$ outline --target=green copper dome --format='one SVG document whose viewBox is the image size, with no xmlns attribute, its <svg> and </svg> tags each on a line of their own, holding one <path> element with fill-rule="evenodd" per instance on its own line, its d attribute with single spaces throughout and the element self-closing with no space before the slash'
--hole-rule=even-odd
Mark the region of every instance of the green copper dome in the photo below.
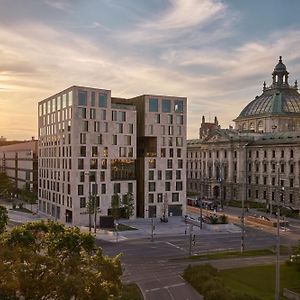
<svg viewBox="0 0 300 300">
<path fill-rule="evenodd" d="M 277 65 L 276 65 L 272 74 L 273 78 L 273 83 L 268 87 L 264 84 L 263 93 L 252 101 L 243 109 L 238 118 L 265 115 L 298 114 L 300 114 L 300 94 L 298 93 L 297 80 L 294 86 L 290 86 L 288 83 L 288 73 L 285 65 L 283 64 L 281 56 Z"/>
</svg>

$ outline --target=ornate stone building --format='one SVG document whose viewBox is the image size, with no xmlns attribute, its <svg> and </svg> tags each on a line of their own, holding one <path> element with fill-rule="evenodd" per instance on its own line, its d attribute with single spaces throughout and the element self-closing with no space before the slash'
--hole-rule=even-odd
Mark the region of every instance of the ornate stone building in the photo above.
<svg viewBox="0 0 300 300">
<path fill-rule="evenodd" d="M 199 139 L 187 141 L 187 191 L 196 193 L 203 197 L 216 200 L 222 204 L 230 200 L 244 200 L 261 202 L 270 207 L 278 200 L 286 206 L 298 209 L 300 208 L 300 98 L 296 81 L 294 85 L 290 86 L 288 80 L 288 72 L 281 57 L 272 74 L 273 80 L 271 85 L 267 87 L 265 81 L 263 87 L 263 93 L 248 104 L 235 120 L 235 129 L 222 129 L 218 126 L 207 135 L 203 135 Z"/>
</svg>

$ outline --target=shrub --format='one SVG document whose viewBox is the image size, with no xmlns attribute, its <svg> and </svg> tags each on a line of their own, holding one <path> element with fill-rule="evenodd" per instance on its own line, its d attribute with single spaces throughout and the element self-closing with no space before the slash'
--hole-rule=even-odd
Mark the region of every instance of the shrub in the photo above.
<svg viewBox="0 0 300 300">
<path fill-rule="evenodd" d="M 224 214 L 220 216 L 219 219 L 221 224 L 228 224 L 228 217 Z"/>
</svg>

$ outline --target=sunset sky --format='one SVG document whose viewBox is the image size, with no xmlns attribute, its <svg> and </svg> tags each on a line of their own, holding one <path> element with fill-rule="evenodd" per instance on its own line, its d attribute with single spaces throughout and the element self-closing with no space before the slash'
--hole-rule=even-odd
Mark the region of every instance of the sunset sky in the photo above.
<svg viewBox="0 0 300 300">
<path fill-rule="evenodd" d="M 223 128 L 228 127 L 246 104 L 257 95 L 261 94 L 263 81 L 270 85 L 272 71 L 281 54 L 290 74 L 290 84 L 300 77 L 300 0 L 294 0 L 126 0 L 0 0 L 0 134 L 10 139 L 28 139 L 37 135 L 37 102 L 72 85 L 84 85 L 113 90 L 111 95 L 121 97 L 131 97 L 141 94 L 162 94 L 188 97 L 188 138 L 197 138 L 202 115 L 211 116 L 211 121 L 216 114 Z"/>
</svg>

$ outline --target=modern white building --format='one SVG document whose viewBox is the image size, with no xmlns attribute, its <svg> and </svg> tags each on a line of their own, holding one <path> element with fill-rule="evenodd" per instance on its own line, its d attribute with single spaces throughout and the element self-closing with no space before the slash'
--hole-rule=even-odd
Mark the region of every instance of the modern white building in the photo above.
<svg viewBox="0 0 300 300">
<path fill-rule="evenodd" d="M 110 90 L 73 86 L 59 93 L 39 102 L 39 207 L 41 211 L 60 221 L 77 225 L 86 225 L 88 221 L 87 204 L 90 194 L 97 195 L 97 202 L 102 216 L 110 214 L 112 196 L 117 193 L 122 197 L 128 193 L 132 193 L 135 201 L 136 215 L 144 217 L 158 215 L 156 205 L 160 203 L 168 204 L 168 211 L 172 214 L 180 214 L 185 211 L 185 200 L 186 114 L 186 98 L 151 96 L 143 96 L 131 99 L 112 98 Z M 182 171 L 174 174 L 180 164 Z M 163 103 L 167 103 L 168 108 L 164 112 Z M 164 184 L 166 177 L 169 183 Z M 167 160 L 172 160 L 173 166 Z M 150 110 L 155 106 L 155 111 Z M 157 170 L 156 174 L 151 173 Z"/>
</svg>

